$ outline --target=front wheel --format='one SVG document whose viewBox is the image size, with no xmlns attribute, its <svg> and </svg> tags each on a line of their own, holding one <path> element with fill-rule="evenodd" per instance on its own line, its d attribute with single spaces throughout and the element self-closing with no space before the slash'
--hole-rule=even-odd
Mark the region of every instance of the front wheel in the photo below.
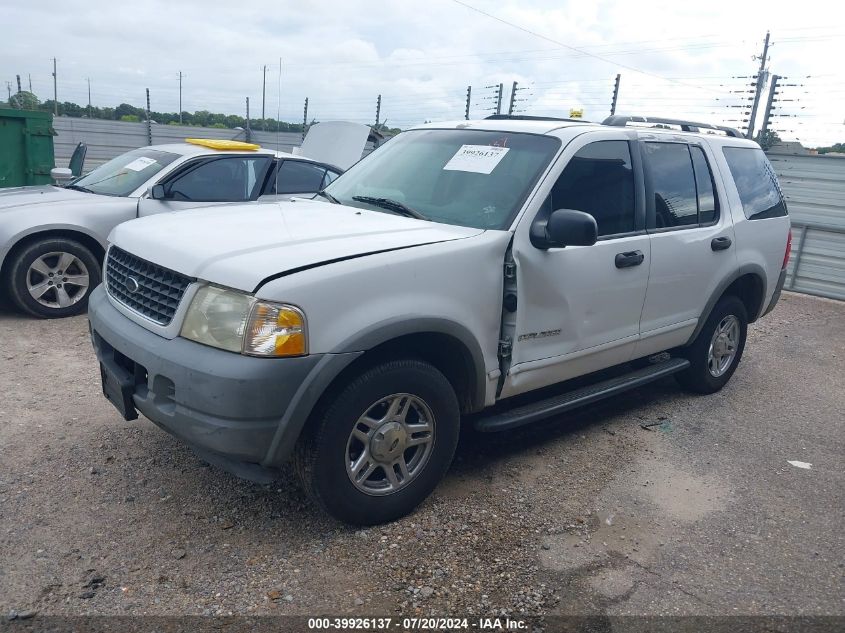
<svg viewBox="0 0 845 633">
<path fill-rule="evenodd" d="M 690 391 L 706 394 L 713 393 L 721 389 L 730 379 L 740 361 L 745 346 L 747 331 L 747 314 L 744 304 L 736 296 L 727 296 L 720 299 L 714 307 L 699 335 L 689 347 L 681 352 L 691 363 L 689 368 L 675 375 L 681 386 Z"/>
<path fill-rule="evenodd" d="M 86 310 L 89 296 L 94 287 L 100 283 L 101 275 L 99 263 L 90 250 L 77 241 L 64 238 L 47 238 L 31 243 L 12 259 L 9 275 L 10 296 L 20 309 L 34 316 L 45 318 L 56 318 L 70 316 L 82 313 Z"/>
<path fill-rule="evenodd" d="M 351 381 L 340 390 L 305 431 L 297 446 L 294 463 L 305 490 L 335 518 L 351 524 L 370 525 L 391 521 L 408 514 L 431 493 L 449 468 L 458 440 L 460 415 L 457 398 L 451 385 L 442 373 L 430 364 L 415 360 L 398 360 L 375 366 Z"/>
</svg>

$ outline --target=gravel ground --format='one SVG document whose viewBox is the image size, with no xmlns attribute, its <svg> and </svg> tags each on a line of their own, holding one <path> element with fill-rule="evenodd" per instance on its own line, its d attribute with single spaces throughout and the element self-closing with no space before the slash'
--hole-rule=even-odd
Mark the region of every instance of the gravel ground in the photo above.
<svg viewBox="0 0 845 633">
<path fill-rule="evenodd" d="M 204 464 L 190 450 L 143 418 L 126 424 L 103 398 L 84 316 L 60 321 L 35 321 L 3 309 L 0 319 L 0 612 L 35 610 L 40 614 L 215 614 L 478 615 L 523 614 L 845 615 L 843 572 L 845 357 L 845 304 L 787 293 L 774 313 L 752 327 L 743 362 L 729 385 L 719 395 L 691 397 L 666 380 L 527 430 L 489 436 L 465 433 L 450 473 L 431 498 L 411 516 L 390 525 L 363 530 L 338 525 L 305 500 L 289 470 L 272 487 L 248 483 Z M 812 463 L 810 470 L 789 465 L 788 459 Z"/>
</svg>

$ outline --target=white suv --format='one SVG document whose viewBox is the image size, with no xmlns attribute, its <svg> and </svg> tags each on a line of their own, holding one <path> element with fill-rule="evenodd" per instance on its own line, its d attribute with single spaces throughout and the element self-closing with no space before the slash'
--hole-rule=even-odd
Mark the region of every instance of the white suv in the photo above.
<svg viewBox="0 0 845 633">
<path fill-rule="evenodd" d="M 724 387 L 741 360 L 748 324 L 770 311 L 778 300 L 789 254 L 790 224 L 777 181 L 761 149 L 732 130 L 681 121 L 657 120 L 658 127 L 633 127 L 631 117 L 613 117 L 602 124 L 522 117 L 488 120 L 426 125 L 400 134 L 345 173 L 316 198 L 156 215 L 119 225 L 111 234 L 103 284 L 92 293 L 89 315 L 105 393 L 128 421 L 140 413 L 196 448 L 207 459 L 251 480 L 267 480 L 292 456 L 305 488 L 334 516 L 359 525 L 383 522 L 407 514 L 426 497 L 449 468 L 463 415 L 480 431 L 505 431 L 673 373 L 683 387 L 705 394 Z"/>
</svg>

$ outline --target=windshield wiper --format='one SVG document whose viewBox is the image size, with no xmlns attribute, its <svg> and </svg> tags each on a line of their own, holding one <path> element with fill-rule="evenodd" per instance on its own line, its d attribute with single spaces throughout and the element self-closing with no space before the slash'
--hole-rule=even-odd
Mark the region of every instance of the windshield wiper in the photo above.
<svg viewBox="0 0 845 633">
<path fill-rule="evenodd" d="M 80 186 L 75 184 L 69 184 L 63 188 L 67 189 L 75 190 L 88 193 L 94 193 L 93 191 L 85 187 Z"/>
<path fill-rule="evenodd" d="M 330 201 L 332 203 L 336 204 L 340 204 L 340 202 L 334 197 L 330 194 L 323 190 L 324 191 L 318 191 L 316 195 L 324 197 Z"/>
<path fill-rule="evenodd" d="M 365 196 L 352 196 L 353 200 L 380 207 L 404 216 L 422 220 L 428 220 L 429 218 L 418 211 L 400 202 L 388 198 Z"/>
</svg>

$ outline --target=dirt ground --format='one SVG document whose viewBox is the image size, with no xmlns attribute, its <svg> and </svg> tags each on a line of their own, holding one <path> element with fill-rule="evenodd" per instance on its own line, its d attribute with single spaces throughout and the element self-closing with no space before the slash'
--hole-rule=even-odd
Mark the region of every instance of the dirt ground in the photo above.
<svg viewBox="0 0 845 633">
<path fill-rule="evenodd" d="M 52 614 L 210 614 L 481 615 L 522 614 L 845 615 L 844 517 L 845 303 L 786 293 L 774 313 L 751 327 L 744 359 L 729 385 L 717 395 L 696 398 L 680 391 L 670 379 L 525 430 L 497 435 L 464 434 L 453 468 L 431 498 L 411 516 L 389 525 L 360 531 L 332 522 L 304 498 L 289 470 L 271 487 L 246 482 L 204 464 L 185 446 L 144 419 L 126 424 L 100 393 L 99 376 L 84 317 L 55 321 L 35 321 L 3 308 L 0 319 L 0 613 L 37 611 L 36 618 Z M 809 470 L 789 464 L 789 460 L 811 463 Z"/>
</svg>

